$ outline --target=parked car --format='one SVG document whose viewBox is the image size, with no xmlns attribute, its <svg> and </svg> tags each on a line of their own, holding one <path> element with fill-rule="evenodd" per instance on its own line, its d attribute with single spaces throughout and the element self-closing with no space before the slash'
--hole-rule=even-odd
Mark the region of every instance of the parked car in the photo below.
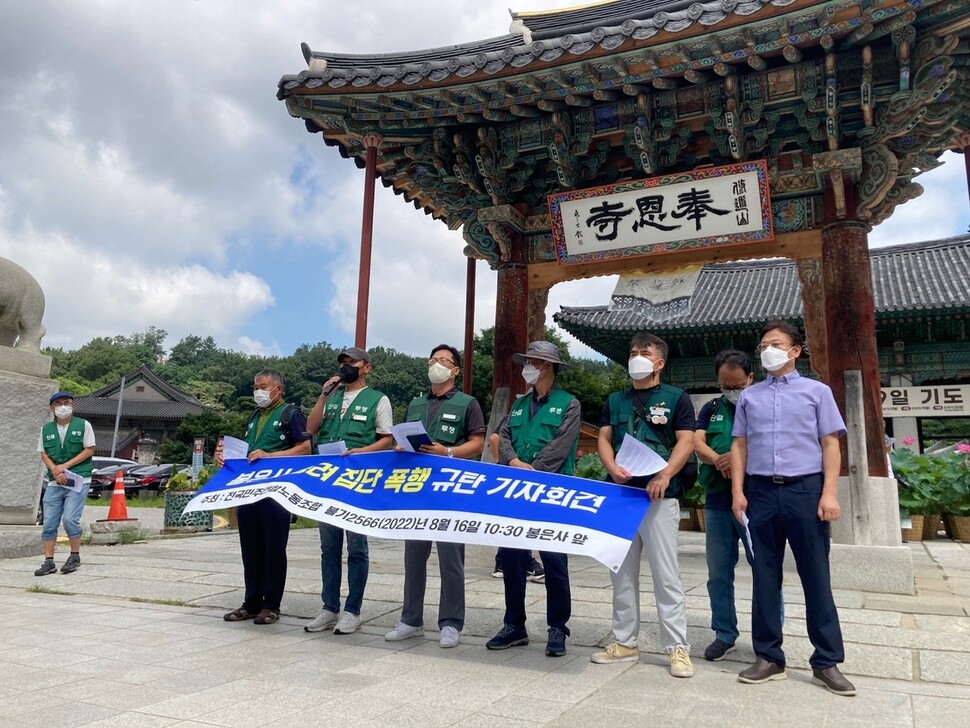
<svg viewBox="0 0 970 728">
<path fill-rule="evenodd" d="M 102 456 L 92 456 L 92 470 L 99 470 L 111 466 L 136 465 L 137 463 L 132 460 L 123 458 Z"/>
<path fill-rule="evenodd" d="M 129 493 L 129 486 L 135 482 L 131 475 L 131 471 L 147 466 L 136 463 L 120 465 L 111 465 L 92 471 L 91 484 L 89 491 L 89 497 L 100 497 L 105 492 L 109 498 L 113 490 L 117 473 L 121 471 L 125 483 L 126 493 Z"/>
<path fill-rule="evenodd" d="M 139 467 L 129 472 L 126 477 L 126 493 L 131 494 L 145 489 L 158 492 L 164 489 L 173 472 L 191 472 L 191 464 L 165 464 Z M 133 481 L 129 487 L 127 476 L 131 477 Z"/>
</svg>

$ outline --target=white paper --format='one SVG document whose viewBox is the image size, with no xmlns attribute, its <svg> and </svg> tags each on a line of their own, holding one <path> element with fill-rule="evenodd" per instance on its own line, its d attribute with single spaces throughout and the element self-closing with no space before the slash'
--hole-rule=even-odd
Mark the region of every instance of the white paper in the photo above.
<svg viewBox="0 0 970 728">
<path fill-rule="evenodd" d="M 411 422 L 405 422 L 391 427 L 392 434 L 398 446 L 403 450 L 409 452 L 417 452 L 422 442 L 430 445 L 432 441 L 423 424 L 419 421 L 413 421 Z"/>
<path fill-rule="evenodd" d="M 667 462 L 649 447 L 627 433 L 625 435 L 615 459 L 616 464 L 624 469 L 633 476 L 643 476 L 655 474 L 666 466 Z"/>
<path fill-rule="evenodd" d="M 67 478 L 68 482 L 62 486 L 78 492 L 82 489 L 85 480 L 84 476 L 82 476 L 69 470 L 65 470 L 64 473 Z"/>
<path fill-rule="evenodd" d="M 342 455 L 348 450 L 345 441 L 342 440 L 325 444 L 318 444 L 318 455 Z"/>
<path fill-rule="evenodd" d="M 749 526 L 749 519 L 746 512 L 742 512 L 742 520 L 745 530 L 745 537 L 749 547 L 751 554 L 752 559 L 754 559 L 754 551 Z"/>
<path fill-rule="evenodd" d="M 223 449 L 222 454 L 224 460 L 239 459 L 246 459 L 249 451 L 249 446 L 246 441 L 230 436 L 223 436 Z"/>
</svg>

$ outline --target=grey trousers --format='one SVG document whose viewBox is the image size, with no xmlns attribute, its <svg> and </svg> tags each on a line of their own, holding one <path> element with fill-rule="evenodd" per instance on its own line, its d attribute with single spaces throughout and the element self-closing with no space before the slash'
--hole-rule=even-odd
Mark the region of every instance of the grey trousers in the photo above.
<svg viewBox="0 0 970 728">
<path fill-rule="evenodd" d="M 438 627 L 451 626 L 460 632 L 463 628 L 465 615 L 464 544 L 445 542 L 436 542 L 441 582 Z M 432 542 L 407 540 L 405 544 L 405 568 L 404 597 L 401 621 L 409 626 L 420 627 L 424 625 L 424 603 L 427 580 L 427 563 L 431 550 Z"/>
<path fill-rule="evenodd" d="M 677 553 L 680 507 L 677 498 L 653 500 L 632 542 L 630 550 L 616 573 L 611 573 L 613 588 L 613 632 L 615 641 L 627 647 L 636 646 L 640 628 L 640 591 L 639 584 L 641 553 L 646 552 L 650 567 L 659 622 L 662 645 L 666 651 L 678 645 L 688 648 L 685 594 L 680 577 Z"/>
</svg>

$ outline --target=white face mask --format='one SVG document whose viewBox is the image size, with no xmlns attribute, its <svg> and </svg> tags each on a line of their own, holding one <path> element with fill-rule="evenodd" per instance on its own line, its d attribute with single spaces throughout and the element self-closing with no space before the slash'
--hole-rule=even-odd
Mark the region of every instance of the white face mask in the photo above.
<svg viewBox="0 0 970 728">
<path fill-rule="evenodd" d="M 66 419 L 72 416 L 73 410 L 71 406 L 62 405 L 54 408 L 54 413 L 57 418 L 62 419 Z"/>
<path fill-rule="evenodd" d="M 271 403 L 272 397 L 270 391 L 264 390 L 254 390 L 253 397 L 258 407 L 265 408 Z"/>
<path fill-rule="evenodd" d="M 436 362 L 428 368 L 428 377 L 431 383 L 436 384 L 441 384 L 449 380 L 452 376 L 451 369 L 437 362 Z"/>
<path fill-rule="evenodd" d="M 761 351 L 761 361 L 762 365 L 767 371 L 772 372 L 776 371 L 784 367 L 789 362 L 788 352 L 771 346 Z"/>
<path fill-rule="evenodd" d="M 736 404 L 739 398 L 740 394 L 742 390 L 732 390 L 722 389 L 722 395 L 728 402 L 732 404 Z"/>
<path fill-rule="evenodd" d="M 526 364 L 522 370 L 522 376 L 526 383 L 531 386 L 535 384 L 538 380 L 541 372 L 536 367 L 531 364 Z"/>
<path fill-rule="evenodd" d="M 638 355 L 630 359 L 628 363 L 628 371 L 631 378 L 638 381 L 650 376 L 654 371 L 654 366 L 653 361 L 646 357 Z"/>
</svg>

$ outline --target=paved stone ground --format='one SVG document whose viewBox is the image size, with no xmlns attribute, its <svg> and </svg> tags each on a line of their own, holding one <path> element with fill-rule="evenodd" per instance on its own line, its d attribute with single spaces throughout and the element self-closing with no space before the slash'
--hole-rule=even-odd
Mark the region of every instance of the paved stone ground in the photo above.
<svg viewBox="0 0 970 728">
<path fill-rule="evenodd" d="M 860 691 L 855 698 L 837 697 L 810 683 L 802 596 L 794 572 L 786 576 L 786 644 L 790 679 L 759 686 L 738 684 L 735 674 L 754 658 L 745 634 L 731 660 L 708 664 L 700 655 L 710 639 L 703 534 L 681 533 L 681 567 L 686 589 L 695 678 L 670 678 L 660 647 L 649 576 L 644 572 L 640 663 L 603 666 L 590 664 L 589 655 L 609 638 L 610 582 L 605 568 L 581 557 L 569 560 L 574 599 L 568 655 L 558 659 L 544 657 L 544 589 L 537 584 L 528 586 L 529 627 L 535 640 L 527 647 L 489 653 L 483 644 L 500 625 L 503 605 L 501 580 L 490 578 L 492 551 L 469 547 L 467 562 L 468 616 L 462 644 L 454 650 L 439 649 L 435 624 L 438 580 L 429 576 L 426 638 L 387 644 L 382 636 L 399 618 L 403 550 L 399 542 L 371 540 L 371 571 L 363 612 L 366 624 L 356 635 L 308 634 L 301 627 L 319 608 L 319 540 L 314 529 L 291 532 L 289 572 L 281 622 L 271 626 L 225 623 L 221 613 L 240 604 L 242 576 L 236 536 L 232 532 L 82 550 L 82 569 L 71 575 L 32 576 L 38 558 L 0 560 L 0 709 L 1 726 L 319 726 L 323 721 L 342 726 L 562 726 L 671 724 L 691 726 L 965 726 L 970 723 L 970 548 L 952 540 L 912 544 L 917 582 L 913 597 L 837 590 L 847 652 L 844 669 Z M 744 564 L 738 569 L 738 606 L 743 625 L 750 619 L 750 574 Z M 87 508 L 86 519 L 100 517 L 95 507 Z"/>
</svg>

